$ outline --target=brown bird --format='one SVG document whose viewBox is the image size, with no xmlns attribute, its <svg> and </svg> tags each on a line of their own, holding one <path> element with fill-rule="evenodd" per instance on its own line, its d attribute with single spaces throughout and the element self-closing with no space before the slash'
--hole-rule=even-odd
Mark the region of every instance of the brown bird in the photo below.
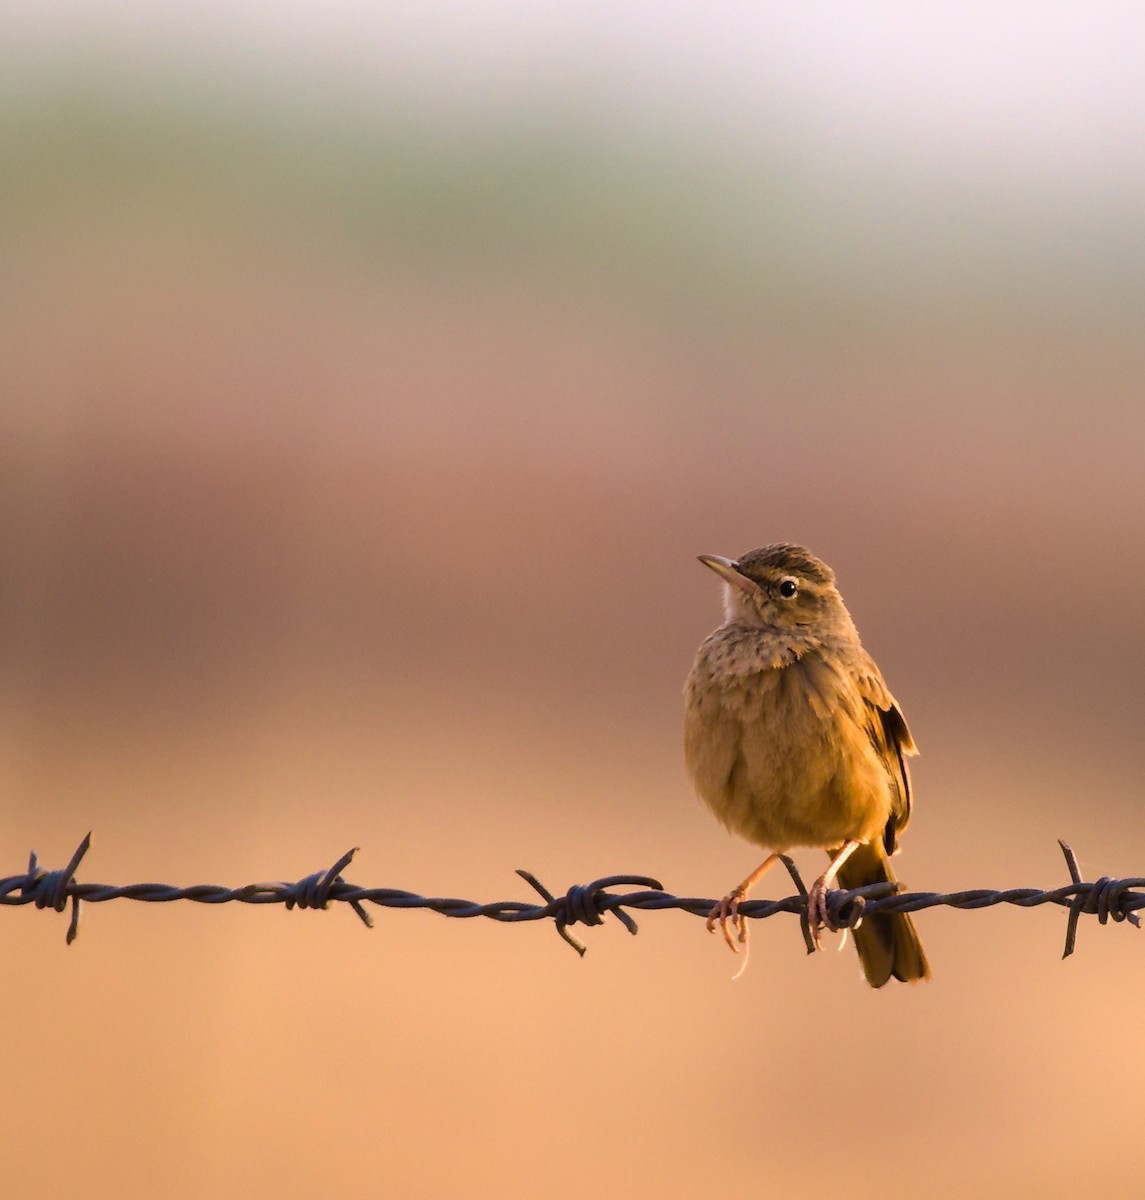
<svg viewBox="0 0 1145 1200">
<path fill-rule="evenodd" d="M 911 814 L 911 786 L 905 757 L 918 753 L 902 713 L 872 658 L 866 652 L 836 586 L 832 570 L 802 546 L 783 543 L 752 551 L 735 560 L 703 554 L 699 559 L 725 580 L 725 621 L 702 642 L 686 685 L 685 758 L 698 794 L 728 828 L 771 852 L 761 865 L 709 913 L 709 931 L 718 924 L 731 950 L 748 949 L 748 929 L 738 907 L 766 871 L 794 846 L 827 849 L 831 863 L 808 892 L 808 916 L 817 947 L 822 927 L 830 925 L 825 897 L 835 883 L 847 890 L 894 879 L 888 860 Z M 893 977 L 911 983 L 931 976 L 912 918 L 900 912 L 867 915 L 853 933 L 866 978 L 876 989 Z"/>
</svg>

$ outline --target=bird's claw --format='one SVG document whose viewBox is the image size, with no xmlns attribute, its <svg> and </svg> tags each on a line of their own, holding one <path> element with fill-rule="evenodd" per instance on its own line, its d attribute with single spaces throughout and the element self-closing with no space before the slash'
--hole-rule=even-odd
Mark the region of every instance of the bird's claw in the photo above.
<svg viewBox="0 0 1145 1200">
<path fill-rule="evenodd" d="M 739 906 L 745 895 L 743 890 L 737 888 L 723 898 L 709 913 L 706 924 L 708 931 L 714 934 L 717 924 L 729 948 L 735 953 L 739 952 L 738 944 L 747 947 L 748 935 L 746 920 L 739 912 Z M 729 922 L 736 932 L 734 941 L 729 926 Z"/>
<path fill-rule="evenodd" d="M 810 933 L 816 949 L 822 950 L 822 931 L 826 929 L 832 932 L 837 932 L 839 928 L 832 920 L 827 905 L 827 896 L 832 887 L 825 876 L 821 876 L 811 886 L 807 895 L 807 914 Z"/>
<path fill-rule="evenodd" d="M 750 946 L 746 919 L 739 911 L 739 904 L 745 899 L 746 891 L 742 887 L 736 889 L 723 898 L 709 913 L 706 924 L 709 932 L 714 933 L 717 923 L 726 943 L 733 953 L 738 953 L 741 945 L 743 949 L 743 962 L 733 978 L 738 979 L 747 968 Z M 729 923 L 735 931 L 735 939 L 729 929 Z"/>
</svg>

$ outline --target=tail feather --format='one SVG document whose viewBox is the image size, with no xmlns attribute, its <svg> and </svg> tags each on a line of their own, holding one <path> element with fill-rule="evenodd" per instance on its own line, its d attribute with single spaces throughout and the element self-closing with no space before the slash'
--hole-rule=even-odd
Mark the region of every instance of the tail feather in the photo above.
<svg viewBox="0 0 1145 1200">
<path fill-rule="evenodd" d="M 904 913 L 877 913 L 865 917 L 852 934 L 868 982 L 875 988 L 881 987 L 892 977 L 905 982 L 915 982 L 931 978 L 930 968 L 911 917 Z M 838 875 L 839 886 L 844 889 L 854 889 L 881 882 L 894 882 L 895 878 L 882 845 L 878 843 L 867 843 L 857 849 L 842 866 Z"/>
</svg>

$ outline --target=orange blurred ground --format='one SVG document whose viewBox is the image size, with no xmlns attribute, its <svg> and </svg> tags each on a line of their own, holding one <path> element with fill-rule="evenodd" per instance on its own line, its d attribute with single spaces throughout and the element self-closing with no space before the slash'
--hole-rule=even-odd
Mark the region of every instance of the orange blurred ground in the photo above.
<svg viewBox="0 0 1145 1200">
<path fill-rule="evenodd" d="M 620 300 L 336 262 L 245 253 L 110 222 L 93 231 L 32 226 L 0 285 L 0 474 L 2 874 L 21 871 L 30 848 L 55 867 L 94 829 L 83 879 L 231 883 L 303 876 L 358 844 L 354 881 L 485 900 L 529 897 L 513 868 L 526 866 L 555 890 L 616 871 L 650 872 L 676 893 L 719 896 L 757 861 L 757 850 L 729 838 L 692 797 L 680 763 L 681 686 L 695 647 L 719 616 L 717 587 L 693 557 L 797 538 L 825 557 L 918 737 L 917 813 L 897 869 L 916 888 L 1058 884 L 1067 877 L 1054 839 L 1071 840 L 1089 877 L 1145 872 L 1139 727 L 1145 698 L 1145 491 L 1141 344 L 1104 336 L 1101 324 L 992 329 L 961 314 L 892 322 L 868 337 L 629 312 Z M 1137 1028 L 1145 971 L 1141 933 L 1083 919 L 1077 955 L 1061 963 L 1062 911 L 927 912 L 918 919 L 936 976 L 927 988 L 866 990 L 852 952 L 806 957 L 793 920 L 757 925 L 747 976 L 695 918 L 649 913 L 633 940 L 614 922 L 588 932 L 583 962 L 546 929 L 381 911 L 370 933 L 349 914 L 119 903 L 85 908 L 78 943 L 65 948 L 63 917 L 5 909 L 6 1004 L 0 1046 L 9 1091 L 0 1149 L 5 1194 L 75 1189 L 91 1197 L 333 1193 L 419 1197 L 918 1196 L 1133 1194 L 1145 1167 L 1135 1112 L 1145 1053 Z"/>
</svg>

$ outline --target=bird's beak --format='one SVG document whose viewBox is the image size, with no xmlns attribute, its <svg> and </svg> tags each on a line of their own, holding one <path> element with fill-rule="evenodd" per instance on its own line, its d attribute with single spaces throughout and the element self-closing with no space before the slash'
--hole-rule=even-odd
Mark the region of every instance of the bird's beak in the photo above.
<svg viewBox="0 0 1145 1200">
<path fill-rule="evenodd" d="M 721 556 L 703 554 L 698 556 L 698 560 L 721 576 L 727 583 L 739 589 L 749 595 L 759 595 L 760 587 L 752 580 L 740 573 L 737 562 Z"/>
</svg>

